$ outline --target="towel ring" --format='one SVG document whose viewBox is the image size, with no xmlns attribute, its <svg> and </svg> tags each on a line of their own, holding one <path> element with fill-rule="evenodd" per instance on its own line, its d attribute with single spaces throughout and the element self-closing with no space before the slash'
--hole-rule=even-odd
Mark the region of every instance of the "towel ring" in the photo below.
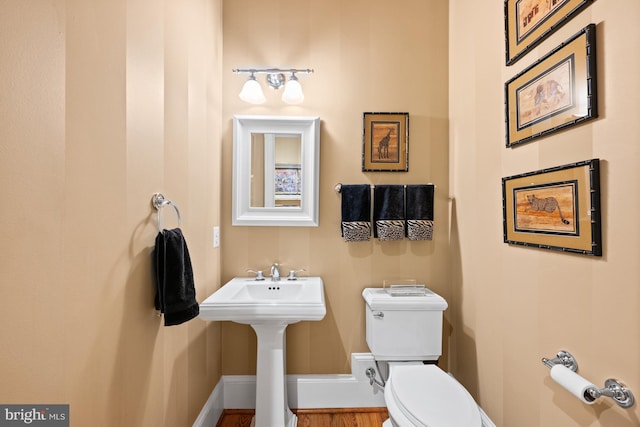
<svg viewBox="0 0 640 427">
<path fill-rule="evenodd" d="M 160 233 L 163 229 L 162 212 L 162 208 L 169 205 L 173 207 L 176 213 L 179 228 L 181 224 L 181 216 L 177 205 L 170 200 L 166 199 L 161 193 L 155 193 L 152 197 L 151 201 L 152 205 L 157 211 L 157 215 L 158 229 Z"/>
</svg>

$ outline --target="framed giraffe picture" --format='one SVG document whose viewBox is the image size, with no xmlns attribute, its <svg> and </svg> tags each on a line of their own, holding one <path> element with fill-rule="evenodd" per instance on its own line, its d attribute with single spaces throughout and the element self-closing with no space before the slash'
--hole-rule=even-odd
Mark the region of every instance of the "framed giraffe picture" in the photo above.
<svg viewBox="0 0 640 427">
<path fill-rule="evenodd" d="M 373 112 L 365 112 L 363 119 L 363 153 L 362 172 L 371 172 L 384 171 L 391 172 L 408 172 L 409 113 L 404 112 L 397 113 Z"/>
<path fill-rule="evenodd" d="M 502 179 L 503 205 L 503 234 L 505 243 L 596 256 L 602 256 L 600 206 L 599 158 L 508 177 Z"/>
</svg>

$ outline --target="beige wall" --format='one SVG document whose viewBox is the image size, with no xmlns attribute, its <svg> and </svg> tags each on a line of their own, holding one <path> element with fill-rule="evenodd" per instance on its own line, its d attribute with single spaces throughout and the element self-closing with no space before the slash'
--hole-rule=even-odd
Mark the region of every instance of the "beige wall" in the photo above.
<svg viewBox="0 0 640 427">
<path fill-rule="evenodd" d="M 305 268 L 308 274 L 323 276 L 328 313 L 323 321 L 297 324 L 288 328 L 288 373 L 350 373 L 350 353 L 368 351 L 364 336 L 364 303 L 360 293 L 367 286 L 381 286 L 384 279 L 414 278 L 427 283 L 446 297 L 450 297 L 448 241 L 448 182 L 447 3 L 439 0 L 369 1 L 293 1 L 228 0 L 224 2 L 224 42 L 223 175 L 227 184 L 222 187 L 222 280 L 244 274 L 248 268 L 267 270 L 273 261 L 280 261 L 284 270 Z M 297 227 L 231 227 L 231 204 L 232 118 L 234 114 L 320 115 L 321 119 L 320 224 L 318 228 Z M 399 184 L 432 182 L 437 185 L 435 239 L 431 242 L 384 242 L 345 243 L 340 236 L 340 197 L 332 188 L 339 183 Z M 409 173 L 365 173 L 361 172 L 363 116 L 364 111 L 410 112 Z M 306 98 L 302 106 L 288 106 L 280 100 L 281 93 L 265 89 L 268 102 L 260 106 L 251 106 L 239 100 L 238 95 L 246 77 L 233 74 L 232 69 L 253 66 L 314 68 L 315 74 L 299 76 Z M 223 326 L 222 356 L 224 374 L 247 374 L 255 371 L 255 333 L 248 327 L 225 322 Z"/>
<path fill-rule="evenodd" d="M 640 393 L 640 292 L 637 282 L 639 253 L 637 220 L 640 197 L 638 192 L 640 152 L 638 146 L 640 103 L 637 71 L 640 61 L 630 48 L 640 43 L 640 28 L 637 24 L 640 8 L 638 1 L 597 1 L 513 66 L 504 66 L 503 1 L 451 0 L 450 5 L 449 51 L 450 55 L 450 133 L 452 214 L 451 253 L 451 298 L 454 329 L 451 352 L 453 372 L 468 386 L 498 426 L 590 426 L 627 427 L 640 425 L 640 409 L 621 410 L 608 398 L 593 406 L 584 405 L 549 379 L 549 371 L 539 362 L 542 356 L 552 357 L 561 348 L 572 352 L 580 364 L 580 373 L 600 387 L 609 376 L 624 380 L 637 397 Z M 597 258 L 505 245 L 502 241 L 501 177 L 593 158 L 601 158 L 602 221 L 604 256 Z M 597 24 L 597 45 L 600 116 L 596 121 L 510 149 L 504 148 L 504 82 L 591 22 Z"/>
<path fill-rule="evenodd" d="M 190 426 L 221 374 L 246 374 L 254 371 L 255 339 L 249 327 L 195 321 L 165 329 L 153 311 L 148 257 L 156 230 L 149 202 L 152 192 L 161 191 L 179 204 L 196 274 L 199 301 L 231 277 L 279 260 L 285 269 L 302 268 L 325 279 L 328 314 L 322 322 L 293 325 L 288 333 L 289 373 L 349 373 L 349 354 L 366 350 L 361 290 L 388 278 L 415 277 L 447 297 L 445 363 L 479 401 L 498 426 L 638 426 L 639 406 L 625 412 L 606 400 L 594 406 L 583 405 L 553 383 L 538 359 L 565 348 L 577 355 L 582 373 L 600 386 L 609 376 L 619 377 L 640 395 L 640 291 L 634 281 L 638 274 L 638 229 L 634 223 L 640 200 L 634 185 L 638 182 L 639 84 L 635 77 L 640 61 L 629 49 L 640 41 L 636 1 L 596 2 L 514 66 L 504 67 L 503 1 L 350 1 L 226 0 L 223 12 L 218 1 L 119 1 L 4 0 L 0 17 L 0 181 L 4 235 L 0 258 L 4 276 L 0 290 L 2 334 L 0 403 L 70 403 L 73 425 Z M 321 215 L 319 228 L 232 227 L 230 217 L 231 115 L 262 114 L 318 114 L 322 117 Z M 596 157 L 602 159 L 603 258 L 593 258 L 504 245 L 502 241 L 500 177 Z M 503 85 L 506 80 L 590 22 L 598 23 L 599 120 L 513 149 L 504 148 Z M 434 242 L 343 243 L 339 235 L 340 198 L 332 191 L 335 183 L 437 183 L 436 232 Z M 407 111 L 411 113 L 409 173 L 361 173 L 362 113 L 366 111 Z M 272 91 L 265 106 L 250 107 L 236 99 L 244 79 L 231 73 L 232 68 L 251 65 L 313 67 L 317 73 L 301 79 L 308 100 L 301 106 L 285 106 Z M 211 226 L 222 225 L 221 250 L 211 249 Z M 225 22 L 223 47 L 220 22 Z"/>
<path fill-rule="evenodd" d="M 446 346 L 451 356 L 444 359 L 499 426 L 638 426 L 638 409 L 621 410 L 608 399 L 588 408 L 553 383 L 539 359 L 566 348 L 577 356 L 583 374 L 600 386 L 608 376 L 622 378 L 636 393 L 640 390 L 638 288 L 635 283 L 638 253 L 634 211 L 640 202 L 634 188 L 639 153 L 633 135 L 638 134 L 638 86 L 634 72 L 639 62 L 627 49 L 637 44 L 640 32 L 634 22 L 639 6 L 634 2 L 596 2 L 514 66 L 504 66 L 503 1 L 481 2 L 454 0 L 445 2 L 356 2 L 225 1 L 224 51 L 223 176 L 230 177 L 231 147 L 231 119 L 233 114 L 318 114 L 322 117 L 321 226 L 315 229 L 230 227 L 230 186 L 222 186 L 223 281 L 250 268 L 265 268 L 276 259 L 289 268 L 302 268 L 324 277 L 329 311 L 323 322 L 294 325 L 288 335 L 290 373 L 324 373 L 349 372 L 349 353 L 366 350 L 361 291 L 366 286 L 379 286 L 384 278 L 404 276 L 422 279 L 448 299 Z M 596 157 L 602 159 L 603 258 L 594 258 L 505 245 L 502 241 L 501 177 Z M 598 23 L 598 56 L 600 117 L 597 121 L 512 149 L 504 148 L 504 82 L 590 22 Z M 396 183 L 430 181 L 437 184 L 437 229 L 434 243 L 343 243 L 339 236 L 339 197 L 332 190 L 334 183 Z M 407 111 L 411 112 L 410 172 L 406 174 L 360 173 L 361 116 L 363 111 Z M 264 106 L 249 106 L 236 99 L 244 79 L 229 70 L 247 66 L 313 67 L 317 72 L 302 81 L 307 98 L 301 108 L 281 105 L 277 93 L 267 91 L 268 101 Z M 250 328 L 227 324 L 223 326 L 223 373 L 252 373 L 255 342 Z"/>
<path fill-rule="evenodd" d="M 210 227 L 219 223 L 221 80 L 221 5 L 219 1 L 31 0 L 2 0 L 0 18 L 0 171 L 2 242 L 0 249 L 0 314 L 2 350 L 0 354 L 0 403 L 70 403 L 72 426 L 191 426 L 220 375 L 219 328 L 199 320 L 165 329 L 153 308 L 153 293 L 150 275 L 150 253 L 157 230 L 150 199 L 159 190 L 179 205 L 183 218 L 183 228 L 191 251 L 199 300 L 219 286 L 219 251 L 212 249 Z M 166 212 L 166 225 L 175 225 L 172 212 Z"/>
</svg>

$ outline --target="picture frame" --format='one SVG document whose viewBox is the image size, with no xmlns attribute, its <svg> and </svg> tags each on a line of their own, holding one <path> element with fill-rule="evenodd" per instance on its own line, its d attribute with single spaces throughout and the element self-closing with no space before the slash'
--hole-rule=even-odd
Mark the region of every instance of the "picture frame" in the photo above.
<svg viewBox="0 0 640 427">
<path fill-rule="evenodd" d="M 287 195 L 300 197 L 302 191 L 301 172 L 301 166 L 298 164 L 275 164 L 275 195 Z"/>
<path fill-rule="evenodd" d="M 544 40 L 590 4 L 594 0 L 504 0 L 505 35 L 506 49 L 505 48 L 506 65 L 511 65 Z"/>
<path fill-rule="evenodd" d="M 502 179 L 503 213 L 503 232 L 504 242 L 509 244 L 534 247 L 593 256 L 602 256 L 599 159 L 592 159 L 575 163 L 508 177 Z"/>
<path fill-rule="evenodd" d="M 301 206 L 302 194 L 302 177 L 300 164 L 276 164 L 274 172 L 274 191 L 273 198 L 274 206 L 279 207 L 297 207 Z"/>
<path fill-rule="evenodd" d="M 362 172 L 376 172 L 380 171 L 393 172 L 407 172 L 409 163 L 408 152 L 409 130 L 409 112 L 365 112 L 363 116 L 363 147 Z"/>
<path fill-rule="evenodd" d="M 511 147 L 590 120 L 598 117 L 595 24 L 590 24 L 526 69 L 505 83 L 506 146 Z"/>
</svg>

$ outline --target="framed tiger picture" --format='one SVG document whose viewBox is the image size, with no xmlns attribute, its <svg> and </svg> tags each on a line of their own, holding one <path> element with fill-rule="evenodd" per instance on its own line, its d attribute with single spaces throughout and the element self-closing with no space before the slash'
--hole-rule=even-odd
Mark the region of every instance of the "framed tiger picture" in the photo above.
<svg viewBox="0 0 640 427">
<path fill-rule="evenodd" d="M 602 256 L 600 206 L 599 158 L 508 177 L 502 179 L 503 207 L 503 234 L 505 243 L 596 256 Z"/>
</svg>

